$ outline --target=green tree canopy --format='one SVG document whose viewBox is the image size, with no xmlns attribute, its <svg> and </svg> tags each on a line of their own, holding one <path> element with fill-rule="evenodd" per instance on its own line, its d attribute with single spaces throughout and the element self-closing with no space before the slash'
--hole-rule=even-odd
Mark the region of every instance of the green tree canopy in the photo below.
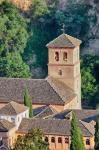
<svg viewBox="0 0 99 150">
<path fill-rule="evenodd" d="M 38 18 L 48 13 L 48 9 L 46 0 L 32 0 L 32 4 L 31 8 L 32 16 L 33 19 Z"/>
<path fill-rule="evenodd" d="M 24 18 L 19 11 L 13 4 L 6 1 L 5 1 L 0 4 L 0 54 L 1 54 L 5 55 L 6 53 L 15 51 L 21 53 L 23 53 L 24 49 L 26 46 L 27 41 L 28 37 L 27 28 L 26 19 L 24 19 Z"/>
<path fill-rule="evenodd" d="M 82 135 L 78 122 L 78 121 L 74 112 L 72 112 L 71 128 L 71 141 L 70 150 L 85 150 L 85 148 Z"/>
<path fill-rule="evenodd" d="M 99 150 L 99 116 L 98 116 L 96 121 L 95 130 L 95 145 L 94 150 Z"/>
<path fill-rule="evenodd" d="M 99 63 L 98 59 L 99 61 L 99 56 L 87 55 L 86 55 L 82 57 L 81 60 L 81 69 L 82 85 L 81 87 L 82 91 L 82 100 L 86 101 L 86 105 L 88 102 L 88 106 L 90 104 L 91 106 L 96 107 L 96 104 L 99 103 L 99 77 L 98 79 L 99 75 L 98 68 Z"/>
<path fill-rule="evenodd" d="M 48 145 L 49 144 L 44 141 L 43 141 L 42 137 L 43 139 L 43 134 L 41 130 L 39 129 L 32 129 L 30 130 L 29 130 L 27 134 L 24 136 L 18 138 L 15 145 L 14 146 L 13 150 L 47 150 L 48 146 Z"/>
<path fill-rule="evenodd" d="M 0 61 L 0 76 L 3 76 L 17 78 L 26 78 L 31 77 L 30 70 L 28 66 L 29 65 L 27 65 L 23 62 L 22 58 L 19 53 L 15 52 L 11 53 L 8 53 L 7 56 L 2 58 L 1 56 Z"/>
</svg>

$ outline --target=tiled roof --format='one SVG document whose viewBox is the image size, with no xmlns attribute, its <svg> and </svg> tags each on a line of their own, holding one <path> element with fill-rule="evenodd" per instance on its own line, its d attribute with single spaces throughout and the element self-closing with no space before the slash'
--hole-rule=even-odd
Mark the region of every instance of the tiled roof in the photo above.
<svg viewBox="0 0 99 150">
<path fill-rule="evenodd" d="M 14 101 L 23 103 L 24 96 L 24 92 L 26 88 L 29 90 L 29 93 L 32 98 L 32 102 L 35 104 L 51 104 L 64 105 L 64 103 L 68 103 L 68 101 L 71 101 L 74 96 L 75 98 L 75 95 L 72 90 L 71 90 L 64 84 L 60 82 L 50 78 L 46 79 L 27 79 L 9 78 L 0 78 L 0 102 L 8 102 L 14 100 Z"/>
<path fill-rule="evenodd" d="M 6 120 L 2 119 L 1 121 L 0 119 L 0 132 L 7 132 L 11 129 L 15 127 L 14 123 L 10 122 Z"/>
<path fill-rule="evenodd" d="M 7 116 L 13 115 L 11 116 L 16 115 L 25 111 L 29 108 L 21 104 L 19 104 L 13 101 L 11 101 L 11 102 L 7 104 L 3 107 L 0 109 L 0 115 L 9 115 Z"/>
<path fill-rule="evenodd" d="M 71 129 L 70 120 L 64 119 L 65 120 L 55 119 L 42 119 L 38 118 L 37 120 L 37 118 L 33 119 L 28 119 L 24 118 L 21 123 L 18 130 L 19 133 L 27 133 L 29 129 L 36 128 L 40 128 L 43 132 L 46 136 L 46 134 L 55 135 L 70 135 L 71 133 L 70 134 Z M 79 122 L 79 124 L 83 134 L 83 136 L 92 136 L 92 133 L 81 123 L 83 122 Z"/>
<path fill-rule="evenodd" d="M 49 116 L 57 113 L 56 110 L 55 110 L 50 106 L 43 106 L 41 107 L 40 107 L 33 109 L 33 113 L 36 118 L 45 118 Z"/>
<path fill-rule="evenodd" d="M 88 122 L 92 120 L 97 119 L 95 118 L 99 115 L 99 111 L 97 110 L 93 110 L 83 109 L 79 110 L 81 109 L 76 110 L 78 109 L 74 110 L 76 109 L 72 110 L 65 110 L 52 116 L 52 118 L 61 119 L 71 118 L 70 117 L 70 115 L 72 111 L 74 112 L 79 120 L 83 120 Z"/>
<path fill-rule="evenodd" d="M 69 48 L 73 48 L 80 45 L 81 43 L 81 41 L 69 35 L 65 34 L 62 34 L 55 39 L 46 45 L 47 47 L 54 48 L 64 48 L 68 47 Z"/>
</svg>

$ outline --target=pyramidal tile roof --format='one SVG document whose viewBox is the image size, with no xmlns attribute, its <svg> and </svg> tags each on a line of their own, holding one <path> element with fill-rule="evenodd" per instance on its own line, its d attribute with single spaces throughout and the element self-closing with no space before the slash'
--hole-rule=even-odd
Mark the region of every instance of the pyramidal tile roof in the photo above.
<svg viewBox="0 0 99 150">
<path fill-rule="evenodd" d="M 1 121 L 0 119 L 0 132 L 7 132 L 11 129 L 15 127 L 15 124 L 6 120 L 2 119 Z"/>
<path fill-rule="evenodd" d="M 6 116 L 12 115 L 16 115 L 25 111 L 29 108 L 21 104 L 19 104 L 13 101 L 11 101 L 11 102 L 7 104 L 3 107 L 0 109 L 0 115 L 8 115 Z"/>
<path fill-rule="evenodd" d="M 62 34 L 52 41 L 47 44 L 46 46 L 52 48 L 67 48 L 65 47 L 71 48 L 75 48 L 75 47 L 80 45 L 82 43 L 81 40 L 80 40 L 69 35 L 62 33 L 64 34 Z"/>
</svg>

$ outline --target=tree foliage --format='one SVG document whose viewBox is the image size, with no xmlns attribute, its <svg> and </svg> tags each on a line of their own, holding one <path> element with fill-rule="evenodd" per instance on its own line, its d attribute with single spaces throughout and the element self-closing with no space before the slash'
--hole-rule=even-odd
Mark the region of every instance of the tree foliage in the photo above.
<svg viewBox="0 0 99 150">
<path fill-rule="evenodd" d="M 84 142 L 83 141 L 83 137 L 79 126 L 78 121 L 74 112 L 72 112 L 71 128 L 71 141 L 70 150 L 85 150 Z"/>
<path fill-rule="evenodd" d="M 29 117 L 32 118 L 33 116 L 32 104 L 32 100 L 29 94 L 29 92 L 27 88 L 26 87 L 24 94 L 24 105 L 28 107 L 29 109 Z"/>
<path fill-rule="evenodd" d="M 15 52 L 11 53 L 9 53 L 5 56 L 7 57 L 1 57 L 0 60 L 0 76 L 3 76 L 15 78 L 26 78 L 31 77 L 29 66 L 24 63 L 26 62 L 23 62 L 22 58 L 19 53 Z"/>
<path fill-rule="evenodd" d="M 41 130 L 39 129 L 31 129 L 31 131 L 30 129 L 26 135 L 21 137 L 21 136 L 17 139 L 16 144 L 14 146 L 13 150 L 47 150 L 48 145 L 49 144 L 44 141 L 43 141 L 42 137 L 43 139 L 43 134 Z"/>
<path fill-rule="evenodd" d="M 99 56 L 86 55 L 82 57 L 81 64 L 81 69 L 82 83 L 82 87 L 81 85 L 82 89 L 81 88 L 82 92 L 82 100 L 88 101 L 87 102 L 94 107 L 96 107 L 96 104 L 99 103 L 99 96 L 98 98 L 99 92 L 99 77 L 98 79 L 99 74 L 98 69 L 99 63 L 98 59 L 99 61 Z"/>
<path fill-rule="evenodd" d="M 28 37 L 27 27 L 26 20 L 20 13 L 19 11 L 13 4 L 6 1 L 5 1 L 0 4 L 0 54 L 1 54 L 5 55 L 7 52 L 12 52 L 16 51 L 20 53 L 23 53 L 26 46 L 27 41 Z"/>
<path fill-rule="evenodd" d="M 96 121 L 95 130 L 95 145 L 94 150 L 99 150 L 99 116 L 98 116 Z"/>
</svg>

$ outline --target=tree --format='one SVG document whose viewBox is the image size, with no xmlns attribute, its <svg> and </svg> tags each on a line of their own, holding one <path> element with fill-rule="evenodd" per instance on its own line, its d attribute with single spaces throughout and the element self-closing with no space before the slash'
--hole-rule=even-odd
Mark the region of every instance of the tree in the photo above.
<svg viewBox="0 0 99 150">
<path fill-rule="evenodd" d="M 99 115 L 96 120 L 95 131 L 95 145 L 94 150 L 99 150 Z"/>
<path fill-rule="evenodd" d="M 16 51 L 20 53 L 23 53 L 26 46 L 27 41 L 28 37 L 27 26 L 27 22 L 16 7 L 13 4 L 6 1 L 5 1 L 0 4 L 0 55 L 1 53 L 4 57 L 6 54 L 6 53 Z"/>
<path fill-rule="evenodd" d="M 48 13 L 48 9 L 47 5 L 46 0 L 32 0 L 32 4 L 31 8 L 32 18 L 35 19 L 40 17 Z"/>
<path fill-rule="evenodd" d="M 65 24 L 66 32 L 77 37 L 79 37 L 84 41 L 86 41 L 86 38 L 88 42 L 89 33 L 88 35 L 89 30 L 91 33 L 90 28 L 90 24 L 92 25 L 96 23 L 96 15 L 94 12 L 93 14 L 89 13 L 92 9 L 93 8 L 89 5 L 87 5 L 80 0 L 81 1 L 75 0 L 67 0 L 67 2 L 65 8 L 63 10 L 59 9 L 56 12 L 55 16 L 57 24 L 57 25 L 61 26 L 63 22 Z"/>
<path fill-rule="evenodd" d="M 86 106 L 87 104 L 93 107 L 96 107 L 97 102 L 98 104 L 99 98 L 99 77 L 98 79 L 99 75 L 98 68 L 99 63 L 98 59 L 99 61 L 99 56 L 90 55 L 86 55 L 82 57 L 81 60 L 81 69 L 82 85 L 82 100 L 86 102 Z"/>
<path fill-rule="evenodd" d="M 42 137 L 43 139 L 43 134 L 41 130 L 39 129 L 31 129 L 31 131 L 30 129 L 26 135 L 21 137 L 21 136 L 18 138 L 14 146 L 13 150 L 47 150 L 48 146 L 48 143 L 43 140 Z"/>
<path fill-rule="evenodd" d="M 32 118 L 33 116 L 32 103 L 32 101 L 27 88 L 26 87 L 24 94 L 24 105 L 28 107 L 29 109 L 29 117 Z"/>
<path fill-rule="evenodd" d="M 24 63 L 19 53 L 15 52 L 11 53 L 9 53 L 5 56 L 7 57 L 1 57 L 0 60 L 0 76 L 3 76 L 15 78 L 26 78 L 31 77 L 30 70 L 27 64 Z"/>
<path fill-rule="evenodd" d="M 71 141 L 70 150 L 85 150 L 85 146 L 84 146 L 82 134 L 78 124 L 78 121 L 74 112 L 72 112 L 71 128 Z"/>
</svg>

